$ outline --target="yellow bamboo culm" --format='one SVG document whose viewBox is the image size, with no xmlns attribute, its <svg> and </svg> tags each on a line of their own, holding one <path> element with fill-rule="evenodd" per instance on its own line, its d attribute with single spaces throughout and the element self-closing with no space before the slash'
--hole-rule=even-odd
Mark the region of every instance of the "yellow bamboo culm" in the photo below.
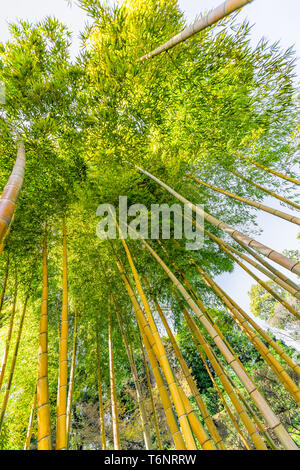
<svg viewBox="0 0 300 470">
<path fill-rule="evenodd" d="M 150 399 L 152 412 L 157 442 L 158 444 L 158 450 L 162 450 L 162 444 L 161 440 L 159 427 L 157 414 L 152 389 L 149 371 L 148 365 L 146 359 L 144 348 L 140 336 L 140 347 L 142 355 L 144 366 L 146 377 L 147 383 Z"/>
<path fill-rule="evenodd" d="M 112 415 L 113 436 L 114 446 L 114 450 L 121 450 L 119 431 L 117 400 L 115 383 L 114 364 L 113 353 L 112 330 L 111 316 L 110 313 L 108 318 L 109 348 L 109 358 L 110 380 L 111 401 Z"/>
<path fill-rule="evenodd" d="M 51 433 L 50 410 L 49 398 L 48 377 L 48 278 L 47 255 L 47 227 L 45 223 L 45 232 L 43 244 L 43 269 L 42 292 L 41 312 L 40 321 L 39 347 L 38 356 L 38 368 L 37 391 L 37 411 L 38 433 L 38 442 L 37 446 L 38 450 L 51 450 Z"/>
<path fill-rule="evenodd" d="M 234 307 L 228 298 L 224 295 L 222 291 L 216 283 L 210 279 L 200 267 L 201 266 L 195 265 L 203 278 L 209 286 L 213 289 L 216 294 L 222 301 L 226 307 L 228 312 L 237 323 L 261 355 L 269 365 L 278 378 L 298 404 L 300 404 L 300 390 L 290 377 L 285 371 L 281 365 L 251 328 L 249 326 L 245 317 L 240 314 Z"/>
<path fill-rule="evenodd" d="M 148 322 L 153 338 L 157 357 L 164 372 L 175 407 L 186 444 L 188 450 L 192 450 L 197 448 L 192 431 L 190 422 L 176 382 L 174 374 L 169 364 L 165 350 L 158 332 L 147 300 L 144 294 L 136 268 L 127 245 L 123 238 L 122 241 L 135 281 L 136 285 L 146 313 Z M 214 446 L 202 427 L 201 423 L 199 421 L 199 433 L 198 440 L 199 437 L 201 446 L 209 447 L 211 445 L 213 449 Z"/>
<path fill-rule="evenodd" d="M 203 418 L 209 432 L 217 448 L 221 450 L 225 450 L 224 443 L 209 414 L 206 405 L 202 399 L 199 391 L 196 384 L 186 363 L 178 346 L 174 336 L 170 328 L 163 312 L 156 298 L 152 296 L 157 311 L 167 332 L 176 356 L 182 369 L 189 386 L 192 394 L 195 399 Z M 148 289 L 151 290 L 148 280 L 144 277 L 144 281 Z"/>
<path fill-rule="evenodd" d="M 33 401 L 30 413 L 27 431 L 26 438 L 24 446 L 24 450 L 29 450 L 30 448 L 31 438 L 32 434 L 33 422 L 34 415 L 36 410 L 37 396 L 37 391 L 35 386 L 35 389 Z"/>
<path fill-rule="evenodd" d="M 132 374 L 134 381 L 136 392 L 137 401 L 140 414 L 141 425 L 146 449 L 151 451 L 152 445 L 150 431 L 146 412 L 143 401 L 142 393 L 139 380 L 136 366 L 131 346 L 128 341 L 123 325 L 119 311 L 117 307 L 116 301 L 113 293 L 111 294 L 114 304 L 117 318 L 119 326 L 128 358 Z"/>
<path fill-rule="evenodd" d="M 263 416 L 264 416 L 270 427 L 275 433 L 282 444 L 284 448 L 293 450 L 298 448 L 294 441 L 285 429 L 280 421 L 263 397 L 252 380 L 232 354 L 213 326 L 206 318 L 201 310 L 189 295 L 183 286 L 157 254 L 144 239 L 140 238 L 140 239 L 150 253 L 158 262 L 167 274 L 188 304 L 197 316 L 206 330 L 210 335 L 228 363 L 235 372 L 256 404 Z"/>
<path fill-rule="evenodd" d="M 279 195 L 268 189 L 260 185 L 249 179 L 237 172 L 233 170 L 229 170 L 232 174 L 246 182 L 254 187 L 271 196 L 299 210 L 300 210 L 300 205 L 283 197 L 283 196 Z"/>
<path fill-rule="evenodd" d="M 297 225 L 300 225 L 300 218 L 296 217 L 292 215 L 257 202 L 235 194 L 212 185 L 201 180 L 191 175 L 184 175 L 187 177 L 203 186 L 204 186 L 216 192 L 223 194 L 232 198 L 238 201 L 246 204 L 256 208 L 288 221 Z"/>
<path fill-rule="evenodd" d="M 164 410 L 169 428 L 176 450 L 186 450 L 186 447 L 175 417 L 169 395 L 160 372 L 159 367 L 145 332 L 149 332 L 146 327 L 144 331 L 142 323 L 144 319 L 138 302 L 128 279 L 120 262 L 116 259 L 116 264 L 127 291 L 132 303 L 135 313 L 137 321 L 151 367 L 156 383 Z"/>
<path fill-rule="evenodd" d="M 74 387 L 74 380 L 76 360 L 77 344 L 77 323 L 78 311 L 76 307 L 75 311 L 74 320 L 74 333 L 73 340 L 72 359 L 70 371 L 69 384 L 67 402 L 67 416 L 66 420 L 67 440 L 67 445 L 69 441 L 69 437 L 71 426 L 71 418 L 72 406 L 72 402 Z"/>
<path fill-rule="evenodd" d="M 104 411 L 102 395 L 102 387 L 101 374 L 100 361 L 99 340 L 98 334 L 97 332 L 96 341 L 96 354 L 97 372 L 98 394 L 99 408 L 99 412 L 100 428 L 101 434 L 102 450 L 107 450 L 106 439 L 105 426 Z"/>
<path fill-rule="evenodd" d="M 300 181 L 297 179 L 284 174 L 277 171 L 269 168 L 259 163 L 252 160 L 249 160 L 239 152 L 235 152 L 238 156 L 240 158 L 255 166 L 256 166 L 261 169 L 280 178 L 293 183 L 300 185 Z"/>
<path fill-rule="evenodd" d="M 2 404 L 0 412 L 0 432 L 2 427 L 4 419 L 9 398 L 15 369 L 21 339 L 23 328 L 25 317 L 27 310 L 27 305 L 30 294 L 32 279 L 31 277 L 28 289 L 25 299 L 19 325 L 18 333 L 16 341 L 9 373 L 8 379 L 5 390 Z"/>
<path fill-rule="evenodd" d="M 17 271 L 16 273 L 15 284 L 13 300 L 13 304 L 11 316 L 7 336 L 5 348 L 1 365 L 0 380 L 0 390 L 1 390 L 4 378 L 7 362 L 10 346 L 12 334 L 14 322 L 16 310 L 17 292 L 18 285 L 17 280 Z"/>
<path fill-rule="evenodd" d="M 57 400 L 57 413 L 56 436 L 56 450 L 66 450 L 67 446 L 67 431 L 66 424 L 67 402 L 67 392 L 68 370 L 67 363 L 68 329 L 68 282 L 67 259 L 67 249 L 66 226 L 65 219 L 63 219 L 63 301 L 62 306 L 61 329 L 59 359 L 59 384 Z"/>
</svg>

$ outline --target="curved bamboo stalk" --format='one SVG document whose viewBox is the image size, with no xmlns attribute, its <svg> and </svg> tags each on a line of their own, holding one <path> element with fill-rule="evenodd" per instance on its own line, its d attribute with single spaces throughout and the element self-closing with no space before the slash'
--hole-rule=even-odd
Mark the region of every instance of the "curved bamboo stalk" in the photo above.
<svg viewBox="0 0 300 470">
<path fill-rule="evenodd" d="M 222 301 L 231 317 L 234 319 L 241 329 L 250 340 L 254 346 L 277 376 L 280 381 L 288 391 L 298 404 L 300 404 L 300 391 L 297 386 L 290 377 L 284 370 L 282 366 L 263 343 L 257 335 L 249 326 L 245 318 L 236 311 L 230 302 L 222 293 L 217 284 L 212 281 L 201 268 L 200 266 L 196 265 L 197 268 L 200 274 L 210 288 L 212 288 L 215 293 Z"/>
<path fill-rule="evenodd" d="M 38 364 L 37 395 L 37 411 L 38 433 L 38 442 L 37 446 L 38 450 L 51 450 L 51 433 L 50 410 L 49 397 L 48 374 L 48 277 L 47 254 L 47 226 L 45 223 L 45 231 L 43 245 L 43 269 L 42 292 L 39 341 Z"/>
<path fill-rule="evenodd" d="M 108 320 L 109 354 L 109 358 L 110 380 L 111 400 L 112 414 L 113 436 L 114 444 L 114 450 L 121 450 L 120 439 L 119 434 L 118 415 L 117 400 L 115 382 L 114 365 L 113 352 L 112 333 L 111 314 L 109 314 Z"/>
<path fill-rule="evenodd" d="M 67 433 L 66 424 L 67 402 L 67 384 L 68 376 L 67 357 L 68 335 L 68 281 L 67 258 L 67 246 L 66 227 L 65 218 L 63 218 L 63 302 L 62 306 L 61 329 L 60 343 L 59 360 L 59 385 L 57 401 L 57 413 L 56 436 L 56 450 L 66 450 L 67 446 Z"/>
<path fill-rule="evenodd" d="M 191 175 L 185 175 L 185 176 L 198 183 L 212 190 L 220 193 L 230 197 L 236 200 L 256 208 L 288 221 L 297 225 L 300 225 L 300 218 L 296 217 L 292 215 L 257 202 L 241 196 L 232 193 L 226 190 L 221 189 L 217 187 L 207 183 Z"/>
<path fill-rule="evenodd" d="M 34 414 L 36 410 L 37 396 L 37 390 L 35 386 L 35 389 L 33 401 L 30 413 L 28 426 L 27 431 L 26 438 L 24 446 L 24 450 L 29 450 L 30 448 L 31 437 L 32 433 L 33 423 Z"/>
<path fill-rule="evenodd" d="M 217 228 L 230 235 L 233 239 L 239 243 L 241 241 L 248 246 L 250 246 L 260 253 L 274 261 L 289 270 L 300 275 L 300 262 L 296 262 L 292 260 L 272 249 L 228 225 L 209 214 L 192 203 L 150 173 L 138 167 L 136 167 L 139 171 L 148 176 L 156 182 L 183 203 L 188 205 L 197 213 L 204 217 L 207 221 Z"/>
<path fill-rule="evenodd" d="M 77 340 L 77 327 L 78 311 L 76 307 L 75 311 L 74 320 L 74 333 L 73 340 L 72 359 L 70 371 L 69 384 L 67 402 L 67 415 L 66 422 L 67 438 L 67 442 L 68 444 L 71 425 L 72 400 L 73 397 L 74 383 L 75 368 L 76 362 Z"/>
<path fill-rule="evenodd" d="M 211 417 L 208 412 L 207 408 L 201 396 L 197 386 L 186 363 L 180 350 L 178 346 L 174 336 L 169 326 L 164 314 L 156 298 L 152 295 L 153 300 L 157 311 L 166 330 L 170 340 L 174 351 L 177 358 L 190 388 L 191 392 L 195 399 L 203 418 L 209 432 L 217 448 L 221 450 L 225 450 L 225 446 L 223 441 Z M 144 281 L 148 289 L 151 291 L 150 285 L 147 279 L 144 277 Z"/>
<path fill-rule="evenodd" d="M 102 393 L 102 387 L 101 374 L 100 361 L 99 340 L 98 332 L 97 331 L 96 342 L 96 352 L 97 372 L 98 392 L 99 410 L 99 414 L 100 426 L 101 434 L 102 450 L 107 450 L 106 439 L 105 426 L 104 411 Z"/>
<path fill-rule="evenodd" d="M 231 173 L 249 184 L 256 188 L 273 197 L 299 210 L 300 210 L 300 205 L 281 196 L 268 189 L 249 179 L 237 172 L 233 170 L 227 170 Z"/>
<path fill-rule="evenodd" d="M 13 302 L 13 306 L 10 321 L 7 337 L 6 342 L 6 344 L 1 365 L 0 380 L 0 390 L 1 390 L 4 378 L 5 371 L 6 369 L 7 361 L 10 345 L 12 334 L 15 315 L 16 310 L 17 292 L 18 287 L 17 276 L 17 272 L 16 270 L 15 280 L 15 284 Z"/>
<path fill-rule="evenodd" d="M 151 404 L 152 411 L 155 430 L 157 442 L 158 444 L 158 450 L 163 450 L 160 434 L 156 409 L 153 395 L 150 377 L 148 366 L 146 359 L 145 353 L 141 339 L 140 335 L 139 334 L 140 342 L 140 347 L 142 355 L 144 366 L 147 383 Z"/>
<path fill-rule="evenodd" d="M 1 409 L 0 414 L 0 432 L 2 427 L 6 410 L 9 397 L 15 369 L 19 348 L 22 334 L 23 326 L 27 309 L 27 305 L 31 289 L 32 278 L 31 278 L 26 295 L 21 316 L 16 342 L 11 365 L 8 379 L 4 395 Z"/>
<path fill-rule="evenodd" d="M 264 166 L 261 164 L 252 160 L 249 160 L 239 152 L 236 152 L 237 155 L 242 159 L 253 165 L 258 167 L 258 168 L 262 169 L 267 172 L 276 176 L 287 181 L 300 185 L 300 181 L 297 179 L 293 178 L 289 176 L 274 170 Z"/>
<path fill-rule="evenodd" d="M 132 349 L 129 344 L 126 335 L 114 295 L 111 294 L 114 304 L 117 318 L 119 326 L 127 354 L 131 370 L 135 385 L 137 401 L 140 413 L 140 417 L 145 446 L 147 450 L 152 450 L 152 445 L 150 431 L 146 412 L 143 401 L 142 393 L 140 385 L 136 366 L 133 354 Z"/>
<path fill-rule="evenodd" d="M 151 367 L 157 386 L 166 417 L 168 425 L 176 450 L 186 450 L 186 447 L 183 438 L 173 411 L 171 402 L 157 363 L 154 353 L 152 351 L 150 344 L 146 335 L 147 328 L 144 329 L 144 326 L 140 323 L 143 318 L 140 306 L 138 302 L 128 279 L 120 262 L 116 259 L 115 259 L 117 267 L 119 271 L 133 306 L 140 331 L 147 353 Z"/>
<path fill-rule="evenodd" d="M 157 357 L 164 371 L 176 410 L 179 422 L 182 429 L 188 450 L 196 449 L 196 445 L 191 428 L 191 424 L 177 386 L 174 374 L 168 361 L 167 356 L 151 312 L 151 310 L 142 288 L 139 277 L 128 247 L 124 239 L 121 240 L 124 247 L 140 297 L 145 310 L 150 328 L 157 351 Z M 215 448 L 211 440 L 208 436 L 199 422 L 199 428 L 198 426 L 199 435 L 197 435 L 200 445 L 204 448 Z"/>
<path fill-rule="evenodd" d="M 278 418 L 263 397 L 252 380 L 232 354 L 215 329 L 206 318 L 201 310 L 189 295 L 183 286 L 157 254 L 144 239 L 140 238 L 140 239 L 147 249 L 165 271 L 179 291 L 190 307 L 198 317 L 204 327 L 210 335 L 224 357 L 241 381 L 263 415 L 267 421 L 271 429 L 273 430 L 284 447 L 288 449 L 297 449 L 297 446 L 285 429 Z"/>
<path fill-rule="evenodd" d="M 226 1 L 214 9 L 190 26 L 186 28 L 178 34 L 174 36 L 169 40 L 165 43 L 154 50 L 148 53 L 139 59 L 139 61 L 144 61 L 148 59 L 152 58 L 172 48 L 178 44 L 186 40 L 194 35 L 199 32 L 213 25 L 221 19 L 222 19 L 229 15 L 233 12 L 251 2 L 253 0 L 226 0 Z"/>
<path fill-rule="evenodd" d="M 14 166 L 12 172 L 4 189 L 1 195 L 0 200 L 0 245 L 4 240 L 11 223 L 15 211 L 17 200 L 23 184 L 25 168 L 26 157 L 25 156 L 25 148 L 23 142 L 19 140 L 17 146 L 17 155 Z"/>
<path fill-rule="evenodd" d="M 0 316 L 2 311 L 3 306 L 6 289 L 8 279 L 9 269 L 9 265 L 10 257 L 8 252 L 4 277 L 1 294 L 0 303 Z"/>
</svg>

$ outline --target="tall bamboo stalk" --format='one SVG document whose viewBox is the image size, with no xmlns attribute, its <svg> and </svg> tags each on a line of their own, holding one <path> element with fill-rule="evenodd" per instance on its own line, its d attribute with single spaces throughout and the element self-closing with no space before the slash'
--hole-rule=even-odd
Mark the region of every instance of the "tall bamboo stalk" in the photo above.
<svg viewBox="0 0 300 470">
<path fill-rule="evenodd" d="M 146 359 L 144 348 L 141 340 L 141 336 L 139 334 L 140 340 L 140 347 L 142 355 L 147 383 L 150 399 L 152 412 L 157 442 L 158 444 L 158 450 L 162 450 L 162 444 L 160 434 L 156 409 L 154 399 L 151 383 L 148 365 Z"/>
<path fill-rule="evenodd" d="M 205 220 L 229 235 L 240 244 L 241 241 L 248 246 L 253 247 L 255 250 L 274 261 L 289 270 L 300 275 L 300 263 L 288 258 L 285 256 L 253 239 L 239 231 L 219 220 L 213 216 L 207 213 L 194 204 L 189 201 L 150 173 L 138 167 L 136 167 L 139 171 L 148 176 L 156 182 L 183 203 L 189 205 L 193 210 L 201 216 L 204 216 Z"/>
<path fill-rule="evenodd" d="M 285 429 L 278 418 L 263 397 L 252 380 L 241 366 L 241 365 L 235 358 L 219 335 L 214 327 L 206 318 L 201 310 L 187 292 L 183 286 L 157 254 L 142 237 L 141 240 L 147 249 L 165 271 L 179 291 L 190 307 L 198 317 L 204 327 L 210 335 L 228 363 L 235 372 L 267 421 L 270 427 L 275 433 L 280 441 L 286 449 L 297 449 L 297 446 Z"/>
<path fill-rule="evenodd" d="M 117 318 L 119 326 L 122 336 L 124 344 L 127 354 L 131 370 L 135 385 L 138 407 L 140 412 L 140 416 L 143 435 L 146 449 L 151 451 L 152 447 L 150 429 L 146 412 L 143 401 L 142 393 L 140 385 L 136 366 L 133 354 L 125 332 L 119 311 L 116 302 L 113 292 L 111 295 L 114 303 Z"/>
<path fill-rule="evenodd" d="M 152 315 L 151 310 L 142 288 L 140 280 L 128 247 L 124 239 L 121 240 L 123 244 L 141 300 L 145 310 L 157 353 L 157 357 L 165 374 L 171 395 L 175 406 L 179 421 L 187 447 L 190 450 L 196 449 L 196 445 L 191 428 L 191 424 L 189 419 L 177 385 L 174 374 L 171 368 L 162 342 Z M 213 446 L 211 440 L 199 422 L 199 435 L 197 438 L 203 448 L 207 446 Z"/>
<path fill-rule="evenodd" d="M 1 390 L 4 378 L 4 376 L 6 368 L 8 355 L 11 341 L 12 334 L 15 315 L 16 309 L 17 293 L 18 285 L 17 276 L 17 272 L 16 270 L 15 279 L 14 294 L 13 301 L 13 305 L 12 310 L 9 327 L 7 335 L 6 343 L 2 361 L 1 365 L 0 380 L 0 390 Z"/>
<path fill-rule="evenodd" d="M 67 405 L 67 416 L 66 420 L 67 438 L 67 443 L 69 440 L 71 425 L 72 400 L 73 397 L 74 383 L 75 367 L 76 363 L 77 341 L 77 328 L 78 314 L 78 310 L 79 309 L 75 308 L 74 321 L 74 333 L 73 340 L 72 359 L 70 371 L 69 384 L 68 390 Z"/>
<path fill-rule="evenodd" d="M 31 290 L 32 277 L 31 278 L 26 295 L 19 325 L 18 333 L 15 345 L 13 356 L 8 379 L 6 386 L 0 413 L 0 432 L 2 427 L 9 397 L 15 369 L 21 339 L 23 327 L 24 322 L 27 309 L 27 305 Z"/>
<path fill-rule="evenodd" d="M 274 170 L 267 167 L 259 163 L 252 160 L 249 160 L 239 152 L 236 152 L 237 155 L 242 159 L 253 165 L 258 167 L 258 168 L 262 169 L 267 172 L 276 176 L 287 181 L 300 185 L 300 181 L 287 175 Z"/>
<path fill-rule="evenodd" d="M 143 316 L 141 313 L 141 308 L 136 298 L 130 283 L 124 271 L 122 264 L 116 259 L 115 259 L 117 267 L 119 271 L 133 306 L 140 331 L 147 353 L 151 367 L 157 386 L 166 417 L 168 425 L 176 450 L 187 450 L 180 430 L 172 408 L 172 404 L 167 390 L 160 372 L 159 367 L 146 334 L 147 328 L 144 329 L 141 321 L 143 321 Z"/>
<path fill-rule="evenodd" d="M 174 36 L 164 44 L 158 47 L 154 50 L 148 53 L 138 60 L 143 61 L 154 57 L 172 48 L 178 44 L 186 40 L 194 35 L 199 32 L 213 25 L 221 19 L 222 19 L 229 15 L 233 12 L 251 2 L 253 0 L 227 0 L 220 5 L 198 20 L 190 26 L 186 28 L 178 34 Z"/>
<path fill-rule="evenodd" d="M 62 306 L 61 329 L 60 343 L 59 360 L 59 383 L 57 407 L 56 443 L 56 450 L 66 450 L 67 446 L 67 430 L 66 425 L 67 403 L 67 391 L 68 369 L 67 365 L 68 333 L 68 281 L 67 258 L 67 246 L 66 227 L 65 218 L 63 218 L 63 302 Z"/>
<path fill-rule="evenodd" d="M 268 213 L 288 221 L 297 225 L 300 225 L 300 218 L 296 217 L 295 216 L 273 208 L 241 196 L 232 193 L 226 190 L 217 187 L 203 181 L 191 175 L 185 175 L 189 178 L 203 186 L 207 187 L 212 190 L 220 193 L 251 206 Z"/>
<path fill-rule="evenodd" d="M 0 316 L 2 311 L 3 306 L 6 289 L 8 279 L 9 269 L 10 256 L 8 252 L 7 257 L 7 259 L 5 271 L 4 277 L 1 294 L 0 301 Z"/>
<path fill-rule="evenodd" d="M 17 155 L 13 169 L 6 185 L 1 195 L 0 200 L 0 244 L 3 242 L 10 226 L 13 216 L 14 216 L 17 200 L 23 184 L 25 168 L 26 157 L 25 156 L 25 148 L 23 142 L 20 140 L 18 140 L 17 147 Z"/>
<path fill-rule="evenodd" d="M 121 450 L 119 431 L 117 400 L 115 383 L 114 364 L 113 353 L 112 330 L 111 315 L 110 313 L 108 318 L 109 348 L 109 357 L 110 379 L 111 402 L 112 412 L 113 438 L 114 444 L 114 450 Z"/>
<path fill-rule="evenodd" d="M 105 421 L 102 394 L 102 388 L 101 373 L 100 360 L 99 341 L 99 337 L 97 332 L 96 341 L 96 351 L 97 373 L 98 392 L 99 410 L 99 414 L 100 426 L 101 434 L 102 450 L 106 450 L 107 447 L 106 444 Z"/>
<path fill-rule="evenodd" d="M 300 205 L 283 197 L 283 196 L 279 195 L 268 189 L 263 186 L 260 185 L 249 179 L 237 172 L 233 170 L 229 170 L 230 172 L 231 173 L 249 184 L 267 194 L 299 210 L 300 210 Z"/>
<path fill-rule="evenodd" d="M 178 359 L 180 365 L 190 388 L 192 394 L 195 399 L 203 418 L 209 432 L 217 448 L 221 450 L 225 450 L 225 446 L 223 441 L 217 429 L 214 424 L 212 419 L 208 412 L 207 408 L 202 398 L 195 382 L 188 367 L 178 346 L 174 336 L 169 326 L 165 316 L 156 298 L 152 295 L 153 300 L 157 311 L 167 332 L 177 359 Z M 151 291 L 150 285 L 147 279 L 144 277 L 144 281 L 148 289 Z"/>
<path fill-rule="evenodd" d="M 38 442 L 37 446 L 38 450 L 51 450 L 51 433 L 50 410 L 49 396 L 48 375 L 48 276 L 47 253 L 47 227 L 45 223 L 45 231 L 43 245 L 43 268 L 42 291 L 39 343 L 38 362 L 37 396 L 37 411 L 38 433 Z"/>
<path fill-rule="evenodd" d="M 30 448 L 31 438 L 32 434 L 33 422 L 34 415 L 36 410 L 37 396 L 37 390 L 35 386 L 33 401 L 30 413 L 27 431 L 26 438 L 24 446 L 24 450 L 29 450 Z"/>
</svg>

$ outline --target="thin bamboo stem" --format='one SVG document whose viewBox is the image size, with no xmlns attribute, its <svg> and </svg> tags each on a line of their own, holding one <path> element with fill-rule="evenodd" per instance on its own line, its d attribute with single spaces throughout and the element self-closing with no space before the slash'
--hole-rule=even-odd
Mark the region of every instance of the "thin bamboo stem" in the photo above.
<svg viewBox="0 0 300 470">
<path fill-rule="evenodd" d="M 99 414 L 100 426 L 101 434 L 102 450 L 106 450 L 107 448 L 106 440 L 105 425 L 104 411 L 102 393 L 101 369 L 100 364 L 100 360 L 99 339 L 98 334 L 97 332 L 96 343 L 96 350 L 97 372 L 98 392 L 99 410 Z"/>
<path fill-rule="evenodd" d="M 110 379 L 111 400 L 112 414 L 113 435 L 114 445 L 114 450 L 121 450 L 120 439 L 119 434 L 118 415 L 117 400 L 115 383 L 114 364 L 113 354 L 112 331 L 111 314 L 109 314 L 108 321 L 108 326 L 109 348 L 109 357 Z"/>
<path fill-rule="evenodd" d="M 59 384 L 57 402 L 57 412 L 56 435 L 56 450 L 66 450 L 67 446 L 67 430 L 66 426 L 67 410 L 67 392 L 68 370 L 67 362 L 68 330 L 68 280 L 67 257 L 67 246 L 66 227 L 65 218 L 63 218 L 63 302 L 62 306 L 61 329 L 59 357 Z"/>
<path fill-rule="evenodd" d="M 13 379 L 14 375 L 17 358 L 22 334 L 23 326 L 27 309 L 27 305 L 30 294 L 32 278 L 31 279 L 28 288 L 24 303 L 20 321 L 19 326 L 18 333 L 16 341 L 11 365 L 8 380 L 6 386 L 0 413 L 0 432 L 2 427 L 4 419 L 9 398 Z"/>
<path fill-rule="evenodd" d="M 4 277 L 1 294 L 0 301 L 0 314 L 1 316 L 3 306 L 6 289 L 8 279 L 9 269 L 10 256 L 8 252 Z"/>
<path fill-rule="evenodd" d="M 247 178 L 239 173 L 233 170 L 229 170 L 230 172 L 231 173 L 249 184 L 256 188 L 273 197 L 299 210 L 300 210 L 300 205 L 283 197 L 264 187 Z"/>
<path fill-rule="evenodd" d="M 274 170 L 263 165 L 259 163 L 252 160 L 249 160 L 239 152 L 236 152 L 236 153 L 240 158 L 257 167 L 264 170 L 265 171 L 278 177 L 287 181 L 300 185 L 300 181 L 287 175 Z"/>
<path fill-rule="evenodd" d="M 300 218 L 296 217 L 295 216 L 273 208 L 241 196 L 232 193 L 207 183 L 191 175 L 184 175 L 203 186 L 207 187 L 213 191 L 218 192 L 238 201 L 246 204 L 273 215 L 288 221 L 297 225 L 300 225 Z"/>
<path fill-rule="evenodd" d="M 68 444 L 71 426 L 72 399 L 73 397 L 74 383 L 75 367 L 76 363 L 77 341 L 77 328 L 78 314 L 78 310 L 76 307 L 74 317 L 74 333 L 73 340 L 72 359 L 70 371 L 69 384 L 68 390 L 67 405 L 67 417 L 66 422 L 67 438 L 67 442 Z"/>
<path fill-rule="evenodd" d="M 15 282 L 14 290 L 13 305 L 12 310 L 9 327 L 7 335 L 6 343 L 2 361 L 1 365 L 0 380 L 0 390 L 1 390 L 4 378 L 7 362 L 10 346 L 12 334 L 14 322 L 16 310 L 17 292 L 18 288 L 17 273 L 16 271 Z"/>
<path fill-rule="evenodd" d="M 30 448 L 31 438 L 32 434 L 33 422 L 34 415 L 36 410 L 37 396 L 37 390 L 35 386 L 34 396 L 32 405 L 30 413 L 27 431 L 26 438 L 24 446 L 24 450 L 29 450 Z"/>
</svg>

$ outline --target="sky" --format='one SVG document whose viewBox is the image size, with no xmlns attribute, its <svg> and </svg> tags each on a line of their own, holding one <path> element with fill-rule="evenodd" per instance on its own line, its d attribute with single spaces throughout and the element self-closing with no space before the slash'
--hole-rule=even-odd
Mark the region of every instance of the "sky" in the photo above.
<svg viewBox="0 0 300 470">
<path fill-rule="evenodd" d="M 300 0 L 255 0 L 250 4 L 244 7 L 240 14 L 241 20 L 247 18 L 253 26 L 251 33 L 252 42 L 254 46 L 263 36 L 272 42 L 279 41 L 284 49 L 294 45 L 297 56 L 300 57 L 300 29 L 299 25 L 300 13 Z M 41 20 L 45 16 L 55 16 L 69 27 L 73 34 L 71 53 L 74 58 L 78 52 L 80 45 L 79 35 L 89 20 L 84 12 L 75 5 L 70 7 L 65 0 L 53 0 L 49 1 L 41 0 L 0 0 L 0 42 L 4 42 L 9 39 L 9 32 L 8 23 L 21 18 L 33 22 Z M 266 213 L 259 212 L 257 221 L 264 232 L 257 239 L 267 245 L 279 251 L 286 249 L 299 249 L 298 231 L 296 226 Z M 222 287 L 249 313 L 249 297 L 245 294 L 255 282 L 238 266 L 233 273 L 220 276 L 218 280 Z M 222 0 L 179 0 L 180 9 L 184 12 L 188 22 L 192 22 L 198 14 L 211 9 L 219 5 Z M 279 203 L 271 198 L 267 198 L 265 203 L 277 208 L 282 208 Z M 298 84 L 300 76 L 300 61 L 298 61 L 296 70 Z"/>
</svg>

